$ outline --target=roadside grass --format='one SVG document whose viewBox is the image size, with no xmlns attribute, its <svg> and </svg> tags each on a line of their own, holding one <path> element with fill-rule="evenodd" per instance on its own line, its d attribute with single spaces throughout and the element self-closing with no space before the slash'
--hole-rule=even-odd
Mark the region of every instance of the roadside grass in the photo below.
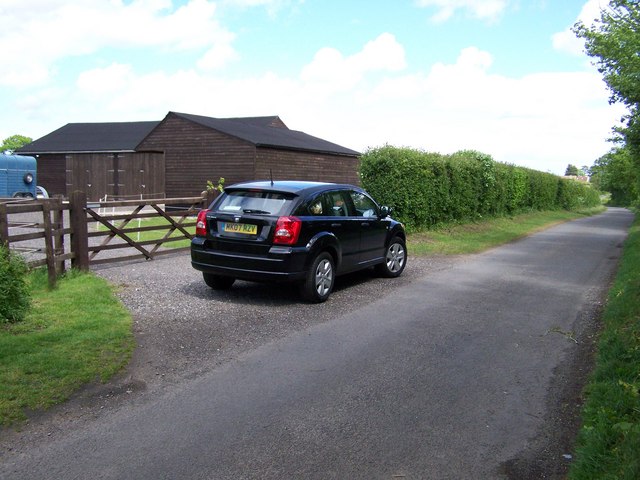
<svg viewBox="0 0 640 480">
<path fill-rule="evenodd" d="M 599 479 L 640 480 L 640 218 L 636 218 L 625 244 L 620 266 L 603 315 L 603 329 L 600 336 L 595 368 L 585 391 L 586 399 L 582 414 L 583 425 L 578 436 L 574 461 L 570 468 L 569 479 L 574 480 Z"/>
<path fill-rule="evenodd" d="M 508 217 L 492 218 L 480 221 L 461 224 L 442 225 L 427 231 L 408 234 L 407 245 L 410 255 L 440 254 L 449 255 L 477 253 L 499 245 L 513 241 L 557 224 L 585 216 L 593 215 L 604 211 L 604 207 L 600 207 L 576 212 L 563 211 L 530 212 Z"/>
<path fill-rule="evenodd" d="M 69 272 L 60 279 L 55 289 L 48 289 L 46 270 L 40 269 L 30 273 L 28 277 L 32 298 L 32 308 L 23 322 L 0 325 L 0 425 L 8 426 L 25 420 L 29 411 L 45 409 L 68 398 L 73 392 L 86 383 L 106 381 L 128 363 L 134 346 L 131 315 L 113 295 L 113 290 L 106 281 L 90 273 Z"/>
</svg>

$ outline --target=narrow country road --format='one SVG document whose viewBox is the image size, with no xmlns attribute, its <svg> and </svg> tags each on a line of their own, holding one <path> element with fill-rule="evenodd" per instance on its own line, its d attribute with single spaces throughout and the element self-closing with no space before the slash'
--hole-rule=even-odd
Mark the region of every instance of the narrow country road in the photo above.
<svg viewBox="0 0 640 480">
<path fill-rule="evenodd" d="M 613 273 L 633 214 L 623 209 L 609 209 L 606 213 L 557 226 L 523 240 L 455 263 L 451 268 L 429 274 L 357 310 L 253 350 L 154 399 L 130 406 L 31 449 L 3 457 L 0 466 L 1 479 L 358 479 L 494 479 L 535 477 L 535 461 L 542 453 L 561 459 L 567 451 L 545 451 L 557 427 L 558 403 L 570 365 L 593 323 L 593 316 Z M 515 468 L 523 468 L 525 473 L 513 474 Z"/>
</svg>

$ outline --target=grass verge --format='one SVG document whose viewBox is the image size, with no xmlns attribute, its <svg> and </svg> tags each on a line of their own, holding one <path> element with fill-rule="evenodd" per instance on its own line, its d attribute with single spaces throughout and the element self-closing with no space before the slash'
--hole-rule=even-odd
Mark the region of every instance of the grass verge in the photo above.
<svg viewBox="0 0 640 480">
<path fill-rule="evenodd" d="M 640 219 L 636 218 L 626 242 L 615 282 L 609 293 L 608 300 L 603 316 L 603 328 L 599 341 L 596 365 L 585 391 L 586 399 L 582 414 L 583 426 L 578 436 L 575 459 L 570 469 L 569 478 L 573 480 L 600 479 L 635 480 L 640 479 Z"/>
<path fill-rule="evenodd" d="M 562 211 L 552 211 L 525 213 L 511 217 L 493 218 L 477 222 L 462 224 L 445 225 L 431 230 L 408 235 L 408 249 L 411 255 L 442 254 L 466 254 L 475 253 L 522 238 L 533 233 L 550 227 L 554 225 L 585 216 L 589 216 L 604 211 L 604 207 L 576 212 Z"/>
<path fill-rule="evenodd" d="M 24 322 L 0 326 L 0 425 L 9 425 L 24 420 L 28 411 L 45 409 L 68 398 L 72 392 L 87 383 L 107 380 L 127 364 L 134 346 L 130 314 L 114 296 L 112 289 L 106 281 L 90 273 L 71 272 L 60 279 L 56 288 L 48 290 L 46 271 L 37 269 L 28 276 L 33 302 L 32 308 Z"/>
</svg>

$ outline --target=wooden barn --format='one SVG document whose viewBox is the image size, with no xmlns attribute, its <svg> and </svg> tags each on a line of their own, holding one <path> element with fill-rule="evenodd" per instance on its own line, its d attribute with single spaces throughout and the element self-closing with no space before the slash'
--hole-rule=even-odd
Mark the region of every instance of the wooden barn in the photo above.
<svg viewBox="0 0 640 480">
<path fill-rule="evenodd" d="M 50 193 L 67 195 L 76 190 L 86 191 L 89 201 L 104 198 L 136 198 L 183 197 L 200 195 L 209 179 L 215 184 L 221 176 L 227 185 L 240 181 L 272 178 L 354 183 L 358 183 L 359 153 L 355 151 L 299 131 L 291 130 L 276 116 L 221 119 L 173 112 L 169 112 L 163 120 L 158 122 L 86 123 L 69 124 L 19 149 L 17 153 L 36 156 L 38 160 L 38 180 Z"/>
<path fill-rule="evenodd" d="M 149 193 L 164 193 L 164 160 L 161 154 L 150 155 L 137 153 L 135 149 L 139 142 L 161 122 L 149 122 L 103 123 L 71 123 L 19 149 L 16 153 L 35 156 L 38 162 L 38 183 L 51 194 L 61 194 L 67 196 L 75 190 L 85 191 L 89 200 L 97 200 L 106 196 L 131 196 Z"/>
</svg>

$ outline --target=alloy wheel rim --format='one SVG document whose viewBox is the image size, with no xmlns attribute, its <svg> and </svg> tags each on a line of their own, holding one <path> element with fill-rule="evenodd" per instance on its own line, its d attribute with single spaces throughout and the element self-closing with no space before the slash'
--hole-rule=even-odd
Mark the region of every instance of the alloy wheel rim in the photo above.
<svg viewBox="0 0 640 480">
<path fill-rule="evenodd" d="M 315 277 L 316 281 L 316 287 L 317 293 L 321 296 L 325 296 L 330 290 L 332 282 L 333 276 L 332 267 L 330 261 L 325 259 L 319 263 L 317 268 Z"/>
<path fill-rule="evenodd" d="M 386 262 L 388 268 L 391 272 L 396 273 L 403 267 L 405 258 L 405 252 L 403 247 L 399 243 L 395 243 L 391 245 L 387 252 Z"/>
</svg>

